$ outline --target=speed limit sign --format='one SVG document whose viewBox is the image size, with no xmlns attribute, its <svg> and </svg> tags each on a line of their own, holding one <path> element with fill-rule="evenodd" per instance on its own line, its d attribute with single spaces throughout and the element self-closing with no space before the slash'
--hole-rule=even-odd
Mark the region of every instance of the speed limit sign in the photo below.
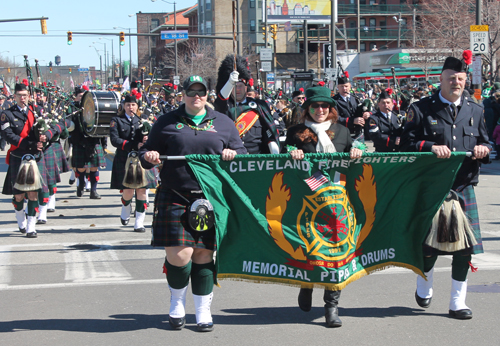
<svg viewBox="0 0 500 346">
<path fill-rule="evenodd" d="M 471 50 L 473 54 L 488 54 L 489 48 L 489 29 L 488 25 L 470 25 L 470 44 Z"/>
</svg>

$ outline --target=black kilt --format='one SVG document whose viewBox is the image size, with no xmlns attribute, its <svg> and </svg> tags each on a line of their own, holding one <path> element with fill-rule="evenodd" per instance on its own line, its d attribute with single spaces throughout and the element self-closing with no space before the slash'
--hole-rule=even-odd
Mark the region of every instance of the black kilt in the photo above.
<svg viewBox="0 0 500 346">
<path fill-rule="evenodd" d="M 106 162 L 104 156 L 104 152 L 101 144 L 94 144 L 95 153 L 91 159 L 86 152 L 86 148 L 81 145 L 74 144 L 72 154 L 72 168 L 85 168 L 102 167 L 106 167 Z"/>
<path fill-rule="evenodd" d="M 471 225 L 477 244 L 472 247 L 454 252 L 444 252 L 426 245 L 423 246 L 424 254 L 426 256 L 451 255 L 457 254 L 460 255 L 479 254 L 484 252 L 482 241 L 476 198 L 473 185 L 469 185 L 460 192 L 457 192 L 461 206 Z"/>
<path fill-rule="evenodd" d="M 119 190 L 130 189 L 122 184 L 124 178 L 127 158 L 128 153 L 117 149 L 113 162 L 112 170 L 111 183 L 110 188 Z M 157 184 L 156 174 L 156 168 L 154 168 L 149 170 L 145 170 L 146 180 L 147 184 L 142 188 L 156 188 Z"/>
<path fill-rule="evenodd" d="M 10 154 L 10 160 L 8 170 L 5 179 L 3 187 L 2 194 L 9 195 L 22 194 L 25 193 L 14 188 L 14 187 L 19 170 L 22 161 L 22 157 L 14 156 L 14 154 Z M 42 180 L 42 189 L 38 192 L 49 193 L 47 182 L 47 176 L 44 159 L 43 158 L 43 153 L 40 152 L 39 156 L 37 158 L 37 164 Z"/>
<path fill-rule="evenodd" d="M 47 186 L 53 186 L 57 184 L 57 183 L 61 181 L 60 176 L 59 168 L 57 164 L 56 159 L 55 153 L 51 144 L 44 151 L 44 156 L 45 166 L 47 177 Z"/>
<path fill-rule="evenodd" d="M 70 169 L 65 155 L 62 146 L 60 142 L 55 142 L 50 145 L 53 147 L 54 153 L 56 157 L 56 162 L 58 166 L 59 170 L 60 173 L 64 173 L 69 171 Z"/>
<path fill-rule="evenodd" d="M 152 237 L 151 246 L 158 246 L 168 247 L 179 246 L 183 246 L 216 250 L 215 233 L 215 226 L 211 230 L 206 232 L 200 233 L 190 230 L 185 224 L 185 219 L 181 216 L 185 213 L 188 203 L 170 189 L 164 189 L 159 186 L 156 191 L 152 230 Z M 190 201 L 199 198 L 205 198 L 203 193 L 196 193 L 181 191 L 177 191 Z"/>
</svg>

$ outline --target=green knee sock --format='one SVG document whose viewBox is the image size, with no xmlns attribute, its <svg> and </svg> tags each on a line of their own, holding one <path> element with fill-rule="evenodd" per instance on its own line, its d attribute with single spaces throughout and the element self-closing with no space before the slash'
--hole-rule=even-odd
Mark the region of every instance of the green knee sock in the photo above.
<svg viewBox="0 0 500 346">
<path fill-rule="evenodd" d="M 140 213 L 141 213 L 145 212 L 146 204 L 147 202 L 144 200 L 136 200 L 136 211 Z"/>
<path fill-rule="evenodd" d="M 27 215 L 30 216 L 36 216 L 36 208 L 38 208 L 39 204 L 39 202 L 37 201 L 33 201 L 29 200 L 28 203 L 28 211 Z"/>
<path fill-rule="evenodd" d="M 13 196 L 12 202 L 14 206 L 15 210 L 19 211 L 23 210 L 24 206 L 24 199 L 20 200 L 22 201 L 17 202 L 15 198 Z"/>
<path fill-rule="evenodd" d="M 466 281 L 469 268 L 469 263 L 471 260 L 471 255 L 461 256 L 463 255 L 453 255 L 452 268 L 452 279 L 456 280 L 457 281 Z"/>
<path fill-rule="evenodd" d="M 38 195 L 38 203 L 39 205 L 43 205 L 47 204 L 49 197 L 49 193 L 39 192 Z"/>
<path fill-rule="evenodd" d="M 173 266 L 165 259 L 165 264 L 167 271 L 166 275 L 169 286 L 175 289 L 181 289 L 185 287 L 189 284 L 189 278 L 191 271 L 191 261 L 186 265 L 182 267 Z"/>
<path fill-rule="evenodd" d="M 191 273 L 192 293 L 196 295 L 206 295 L 210 294 L 213 290 L 214 282 L 214 273 L 215 267 L 213 262 L 203 264 L 199 264 L 193 263 Z"/>
<path fill-rule="evenodd" d="M 424 272 L 428 272 L 434 267 L 435 263 L 437 260 L 437 256 L 434 256 L 430 257 L 424 257 Z"/>
</svg>

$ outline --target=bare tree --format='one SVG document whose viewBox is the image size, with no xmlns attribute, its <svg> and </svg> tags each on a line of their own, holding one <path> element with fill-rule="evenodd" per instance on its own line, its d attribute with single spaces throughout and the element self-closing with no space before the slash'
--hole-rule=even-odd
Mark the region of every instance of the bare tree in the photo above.
<svg viewBox="0 0 500 346">
<path fill-rule="evenodd" d="M 498 1 L 492 2 L 485 0 L 483 1 L 482 24 L 489 25 L 489 50 L 488 54 L 484 56 L 483 62 L 483 66 L 485 70 L 485 79 L 488 79 L 493 82 L 498 79 L 499 73 L 499 67 L 497 63 L 500 46 L 500 42 L 497 41 L 500 35 L 500 5 Z"/>
<path fill-rule="evenodd" d="M 188 40 L 179 49 L 177 64 L 178 71 L 181 82 L 186 78 L 192 75 L 199 75 L 209 82 L 209 88 L 214 89 L 216 84 L 217 76 L 217 62 L 213 45 L 205 44 L 195 40 Z M 167 50 L 164 56 L 163 60 L 165 63 L 174 61 L 175 58 L 173 50 Z"/>
</svg>

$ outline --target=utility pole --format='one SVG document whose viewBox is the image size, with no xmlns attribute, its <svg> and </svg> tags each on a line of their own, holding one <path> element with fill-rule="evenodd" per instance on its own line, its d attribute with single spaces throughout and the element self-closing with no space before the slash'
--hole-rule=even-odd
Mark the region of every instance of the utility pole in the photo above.
<svg viewBox="0 0 500 346">
<path fill-rule="evenodd" d="M 304 20 L 304 29 L 303 27 L 304 33 L 304 72 L 307 72 L 308 70 L 308 32 L 307 20 Z"/>
<path fill-rule="evenodd" d="M 178 55 L 177 39 L 175 39 L 174 41 L 174 45 L 175 63 L 175 76 L 178 76 L 178 58 L 177 53 Z M 174 31 L 178 30 L 177 29 L 176 10 L 176 3 L 174 0 Z"/>
<path fill-rule="evenodd" d="M 332 66 L 333 68 L 337 68 L 337 58 L 336 37 L 336 29 L 337 7 L 337 0 L 330 0 L 331 2 L 331 19 L 330 28 L 332 55 Z M 334 75 L 334 88 L 335 86 L 337 81 L 337 77 L 338 73 Z"/>
</svg>

